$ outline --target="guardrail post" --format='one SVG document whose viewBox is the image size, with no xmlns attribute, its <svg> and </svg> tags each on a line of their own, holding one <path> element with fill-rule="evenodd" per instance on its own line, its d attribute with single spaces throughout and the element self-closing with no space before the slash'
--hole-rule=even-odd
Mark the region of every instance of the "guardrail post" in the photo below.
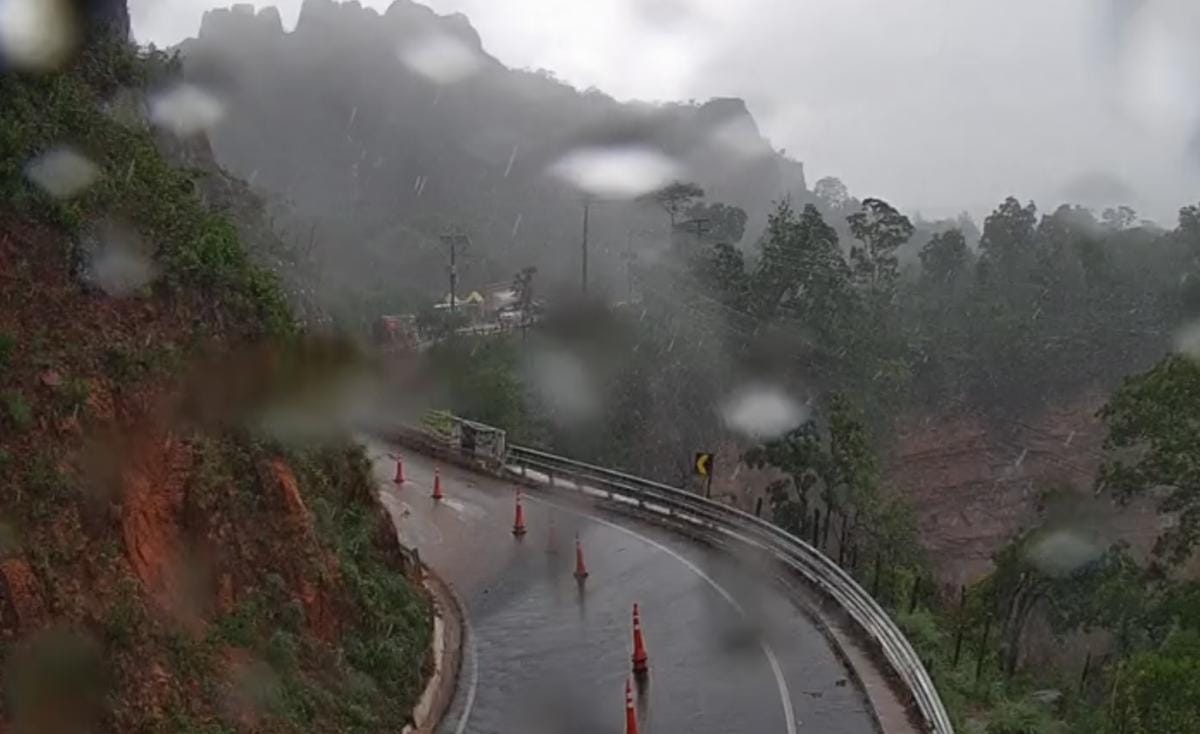
<svg viewBox="0 0 1200 734">
<path fill-rule="evenodd" d="M 527 466 L 524 462 L 520 464 L 521 471 L 521 475 L 524 479 L 525 478 L 527 477 Z"/>
<path fill-rule="evenodd" d="M 554 473 L 552 469 L 547 469 L 548 484 L 550 487 L 554 487 Z"/>
<path fill-rule="evenodd" d="M 763 504 L 763 497 L 759 496 L 756 501 L 755 509 L 754 513 L 756 517 L 761 517 L 761 513 Z"/>
<path fill-rule="evenodd" d="M 819 550 L 820 544 L 821 512 L 819 508 L 814 508 L 813 514 L 814 518 L 812 537 L 812 544 Z"/>
</svg>

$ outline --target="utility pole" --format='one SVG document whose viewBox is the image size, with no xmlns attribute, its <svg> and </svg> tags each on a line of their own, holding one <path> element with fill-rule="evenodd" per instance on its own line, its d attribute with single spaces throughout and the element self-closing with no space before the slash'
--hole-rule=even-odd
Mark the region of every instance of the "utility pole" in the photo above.
<svg viewBox="0 0 1200 734">
<path fill-rule="evenodd" d="M 449 280 L 450 312 L 453 317 L 456 311 L 457 268 L 456 257 L 459 245 L 466 246 L 469 242 L 469 238 L 465 235 L 454 233 L 447 233 L 440 236 L 441 241 L 449 247 Z"/>
<path fill-rule="evenodd" d="M 581 288 L 582 294 L 586 296 L 588 291 L 588 227 L 589 219 L 590 199 L 585 197 L 583 201 L 582 242 L 581 277 Z"/>
<path fill-rule="evenodd" d="M 632 302 L 633 290 L 633 264 L 635 257 L 632 248 L 633 231 L 628 231 L 627 248 L 622 258 L 626 264 L 627 288 L 627 300 Z"/>
</svg>

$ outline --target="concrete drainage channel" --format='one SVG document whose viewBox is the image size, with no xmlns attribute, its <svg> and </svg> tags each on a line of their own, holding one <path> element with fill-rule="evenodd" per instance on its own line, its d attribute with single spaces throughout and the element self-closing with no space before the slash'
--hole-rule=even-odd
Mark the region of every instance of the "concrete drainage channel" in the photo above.
<svg viewBox="0 0 1200 734">
<path fill-rule="evenodd" d="M 483 459 L 424 431 L 407 429 L 391 436 L 401 443 L 462 466 L 530 485 L 548 485 L 593 497 L 636 505 L 642 512 L 693 525 L 771 554 L 775 559 L 834 602 L 869 639 L 909 696 L 925 729 L 934 734 L 954 734 L 952 723 L 925 667 L 912 646 L 887 613 L 850 575 L 814 547 L 753 515 L 668 485 L 520 446 L 508 445 L 502 465 Z"/>
</svg>

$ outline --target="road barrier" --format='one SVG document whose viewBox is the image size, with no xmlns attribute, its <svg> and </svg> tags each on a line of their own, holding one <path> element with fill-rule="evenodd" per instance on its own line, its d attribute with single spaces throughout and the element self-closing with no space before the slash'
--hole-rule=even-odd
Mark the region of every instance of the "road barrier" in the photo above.
<svg viewBox="0 0 1200 734">
<path fill-rule="evenodd" d="M 678 488 L 620 472 L 531 449 L 509 444 L 504 469 L 530 480 L 541 474 L 550 485 L 634 503 L 644 510 L 699 525 L 766 550 L 839 604 L 878 646 L 884 657 L 909 692 L 928 730 L 936 734 L 953 734 L 953 725 L 922 661 L 905 636 L 878 602 L 836 563 L 809 544 L 754 515 Z"/>
</svg>

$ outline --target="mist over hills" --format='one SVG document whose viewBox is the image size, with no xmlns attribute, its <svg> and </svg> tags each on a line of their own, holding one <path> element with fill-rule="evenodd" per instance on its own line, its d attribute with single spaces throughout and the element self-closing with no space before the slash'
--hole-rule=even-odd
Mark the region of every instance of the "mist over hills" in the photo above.
<svg viewBox="0 0 1200 734">
<path fill-rule="evenodd" d="M 440 16 L 411 0 L 397 0 L 383 15 L 354 3 L 306 0 L 294 32 L 284 32 L 278 11 L 240 6 L 206 13 L 198 35 L 179 46 L 188 78 L 219 96 L 226 109 L 222 121 L 210 134 L 218 161 L 275 200 L 276 225 L 315 251 L 323 289 L 373 301 L 378 309 L 402 308 L 405 292 L 439 296 L 446 291 L 446 253 L 437 236 L 454 227 L 471 237 L 472 246 L 459 265 L 463 288 L 509 279 L 521 266 L 536 265 L 545 283 L 578 286 L 582 192 L 546 170 L 573 150 L 652 151 L 675 165 L 672 178 L 697 181 L 712 200 L 740 205 L 750 216 L 747 240 L 761 230 L 771 203 L 789 196 L 799 203 L 810 199 L 802 164 L 774 150 L 740 99 L 724 98 L 697 104 L 622 104 L 596 90 L 578 91 L 546 72 L 508 69 L 486 53 L 478 35 L 463 15 Z M 654 206 L 625 199 L 595 202 L 590 216 L 591 276 L 594 287 L 615 289 L 624 279 L 622 255 L 629 249 L 647 256 L 668 241 L 667 216 Z"/>
</svg>

